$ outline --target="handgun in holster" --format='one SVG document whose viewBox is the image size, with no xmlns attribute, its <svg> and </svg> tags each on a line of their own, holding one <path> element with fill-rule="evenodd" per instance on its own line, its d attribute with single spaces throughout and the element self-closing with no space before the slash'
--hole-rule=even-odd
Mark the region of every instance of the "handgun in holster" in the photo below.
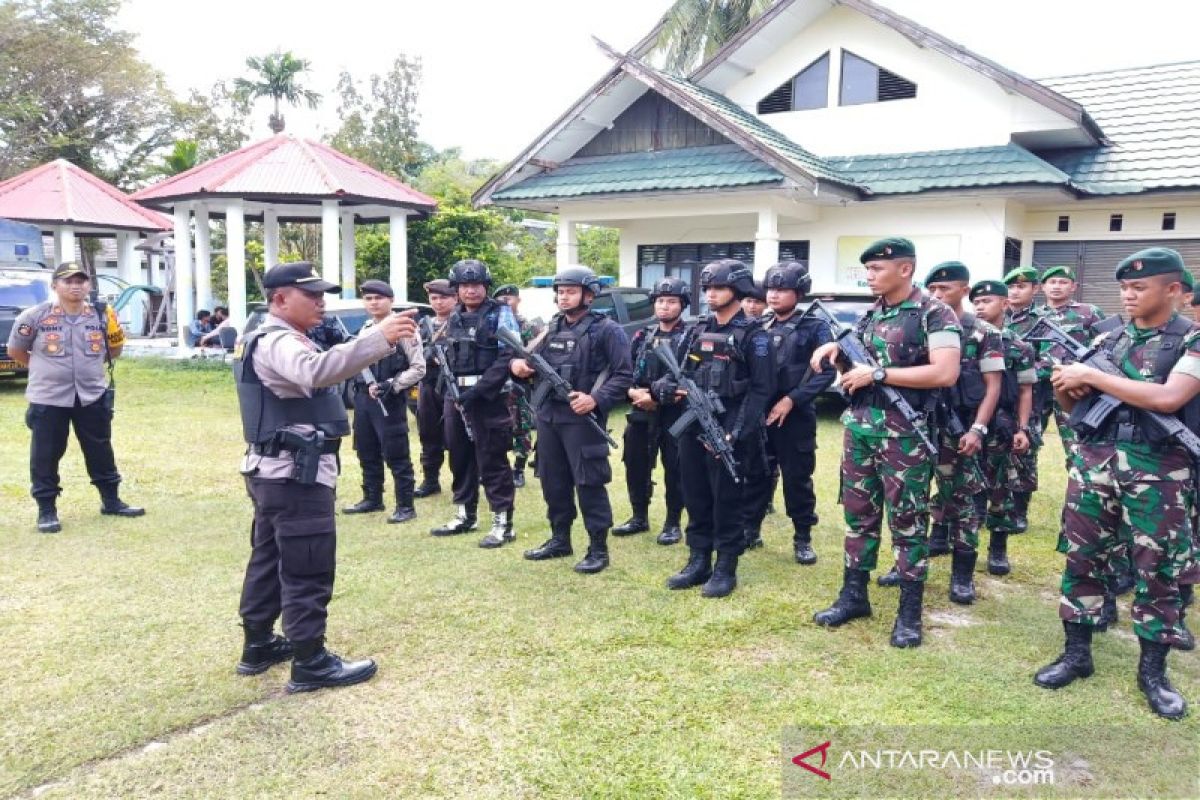
<svg viewBox="0 0 1200 800">
<path fill-rule="evenodd" d="M 302 434 L 291 431 L 282 431 L 277 435 L 282 448 L 292 451 L 294 464 L 291 479 L 302 485 L 310 485 L 316 483 L 322 453 L 325 449 L 325 433 L 319 430 L 315 430 L 307 434 Z"/>
</svg>

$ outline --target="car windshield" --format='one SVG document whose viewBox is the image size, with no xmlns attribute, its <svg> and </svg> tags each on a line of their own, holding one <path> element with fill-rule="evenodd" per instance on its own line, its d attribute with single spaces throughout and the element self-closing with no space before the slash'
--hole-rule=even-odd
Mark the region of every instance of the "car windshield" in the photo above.
<svg viewBox="0 0 1200 800">
<path fill-rule="evenodd" d="M 51 296 L 50 283 L 51 272 L 25 269 L 8 269 L 0 268 L 0 306 L 23 308 L 30 307 L 47 300 Z"/>
</svg>

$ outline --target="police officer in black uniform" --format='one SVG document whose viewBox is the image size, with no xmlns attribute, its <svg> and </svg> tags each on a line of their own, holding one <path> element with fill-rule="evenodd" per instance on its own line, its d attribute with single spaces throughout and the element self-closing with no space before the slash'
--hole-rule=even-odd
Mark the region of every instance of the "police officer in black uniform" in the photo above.
<svg viewBox="0 0 1200 800">
<path fill-rule="evenodd" d="M 815 564 L 817 558 L 811 543 L 811 533 L 818 521 L 813 476 L 816 454 L 816 399 L 834 382 L 833 372 L 811 373 L 807 366 L 816 347 L 833 340 L 828 326 L 815 318 L 804 316 L 797 307 L 811 289 L 811 278 L 805 265 L 795 261 L 785 261 L 770 267 L 764 277 L 770 313 L 764 318 L 763 327 L 770 334 L 776 369 L 775 390 L 769 403 L 766 421 L 768 459 L 777 463 L 782 474 L 786 512 L 793 525 L 793 545 L 795 562 L 805 565 Z M 774 488 L 773 482 L 751 481 L 748 486 L 748 506 L 753 517 L 752 531 L 759 530 Z"/>
<path fill-rule="evenodd" d="M 507 455 L 512 445 L 512 422 L 504 389 L 513 352 L 494 335 L 501 326 L 517 333 L 517 324 L 508 306 L 487 296 L 492 277 L 485 263 L 469 258 L 458 262 L 450 269 L 449 284 L 456 289 L 458 303 L 442 334 L 460 394 L 458 405 L 447 391 L 443 413 L 452 476 L 453 499 L 458 508 L 455 518 L 431 532 L 438 537 L 465 533 L 476 528 L 479 488 L 482 483 L 492 514 L 492 527 L 479 546 L 493 549 L 515 539 L 513 517 L 515 489 Z M 470 438 L 466 423 L 472 428 Z"/>
<path fill-rule="evenodd" d="M 431 341 L 448 321 L 456 303 L 455 292 L 445 278 L 425 282 L 424 287 L 434 314 L 431 318 L 422 321 L 423 340 L 426 372 L 418 388 L 417 415 L 418 436 L 421 444 L 420 461 L 424 479 L 413 491 L 414 498 L 422 498 L 441 493 L 440 471 L 445 458 L 444 405 L 444 389 L 441 378 L 441 371 L 432 354 Z"/>
<path fill-rule="evenodd" d="M 624 400 L 633 378 L 628 339 L 620 325 L 589 307 L 600 290 L 599 278 L 586 266 L 568 266 L 556 274 L 553 284 L 559 311 L 534 349 L 573 387 L 569 402 L 550 394 L 535 410 L 537 430 L 537 475 L 540 479 L 552 536 L 538 548 L 524 552 L 528 560 L 545 560 L 572 555 L 571 528 L 576 516 L 575 495 L 590 539 L 587 554 L 573 569 L 584 574 L 598 573 L 609 565 L 607 534 L 612 525 L 612 513 L 606 486 L 611 481 L 609 447 L 603 435 L 584 419 L 590 414 L 603 429 L 609 411 Z M 532 377 L 534 373 L 526 360 L 518 358 L 512 361 L 512 373 L 519 378 Z"/>
<path fill-rule="evenodd" d="M 244 434 L 248 447 L 241 471 L 253 504 L 252 551 L 246 570 L 239 611 L 245 632 L 245 642 L 237 673 L 252 676 L 294 656 L 288 692 L 301 692 L 362 682 L 376 674 L 375 661 L 345 662 L 324 647 L 327 611 L 334 584 L 336 540 L 334 500 L 338 468 L 337 455 L 341 438 L 351 433 L 346 410 L 335 386 L 391 353 L 399 340 L 415 336 L 415 324 L 409 316 L 389 315 L 356 340 L 324 350 L 303 334 L 322 320 L 325 293 L 339 293 L 340 288 L 321 279 L 308 261 L 274 266 L 263 276 L 269 308 L 264 324 L 246 336 L 233 365 Z M 284 638 L 272 634 L 274 621 L 282 615 Z"/>
<path fill-rule="evenodd" d="M 624 536 L 649 531 L 649 507 L 653 490 L 652 474 L 657 455 L 661 452 L 666 493 L 666 517 L 657 541 L 664 545 L 676 544 L 682 539 L 680 520 L 684 503 L 680 480 L 677 442 L 667 431 L 679 418 L 681 407 L 676 405 L 660 408 L 651 395 L 650 386 L 666 372 L 655 351 L 660 342 L 666 342 L 680 358 L 679 347 L 686 329 L 681 316 L 690 303 L 690 286 L 678 277 L 665 277 L 654 285 L 650 296 L 655 305 L 656 322 L 638 331 L 631 342 L 631 353 L 634 372 L 633 385 L 627 392 L 633 408 L 627 415 L 627 423 L 623 439 L 623 459 L 626 469 L 626 483 L 632 509 L 631 519 L 613 529 L 613 535 Z"/>
<path fill-rule="evenodd" d="M 751 271 L 740 260 L 724 259 L 706 265 L 700 279 L 710 311 L 690 327 L 684 340 L 688 354 L 684 368 L 700 388 L 716 393 L 725 409 L 719 421 L 735 448 L 735 457 L 745 476 L 746 465 L 754 459 L 762 460 L 762 425 L 773 382 L 769 335 L 743 312 L 738 302 L 754 287 Z M 686 530 L 690 556 L 686 566 L 666 582 L 670 589 L 683 589 L 702 585 L 704 597 L 723 597 L 735 590 L 738 559 L 744 548 L 743 532 L 747 519 L 743 481 L 734 479 L 722 464 L 705 449 L 694 426 L 683 432 L 678 444 L 685 502 L 689 520 Z M 660 405 L 684 402 L 671 375 L 655 381 L 652 391 Z M 718 552 L 716 566 L 712 564 L 712 551 Z"/>
</svg>

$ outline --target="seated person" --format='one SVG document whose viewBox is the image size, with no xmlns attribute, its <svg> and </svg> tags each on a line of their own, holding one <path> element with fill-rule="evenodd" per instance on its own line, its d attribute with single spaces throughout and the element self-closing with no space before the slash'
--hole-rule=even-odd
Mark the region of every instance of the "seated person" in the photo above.
<svg viewBox="0 0 1200 800">
<path fill-rule="evenodd" d="M 202 309 L 197 312 L 195 319 L 190 322 L 186 337 L 186 342 L 189 347 L 199 347 L 203 336 L 212 331 L 211 318 L 211 314 L 207 309 Z"/>
<path fill-rule="evenodd" d="M 216 306 L 213 311 L 210 320 L 210 327 L 209 331 L 199 338 L 198 346 L 205 347 L 211 346 L 212 347 L 221 346 L 221 329 L 231 326 L 227 307 L 221 306 Z"/>
</svg>

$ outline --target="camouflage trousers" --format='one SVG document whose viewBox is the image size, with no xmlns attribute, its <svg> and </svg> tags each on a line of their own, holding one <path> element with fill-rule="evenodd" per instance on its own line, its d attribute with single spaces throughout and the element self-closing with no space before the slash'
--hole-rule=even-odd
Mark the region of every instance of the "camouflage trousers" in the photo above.
<svg viewBox="0 0 1200 800">
<path fill-rule="evenodd" d="M 1013 469 L 1009 477 L 1012 483 L 1012 492 L 1033 493 L 1038 490 L 1038 459 L 1041 447 L 1042 430 L 1040 426 L 1040 420 L 1030 419 L 1030 426 L 1037 429 L 1037 435 L 1031 438 L 1030 447 L 1025 453 L 1012 455 Z"/>
<path fill-rule="evenodd" d="M 1062 576 L 1059 615 L 1064 620 L 1094 626 L 1100 619 L 1111 553 L 1122 538 L 1130 539 L 1136 579 L 1132 610 L 1134 632 L 1142 638 L 1172 645 L 1181 636 L 1179 578 L 1194 566 L 1191 522 L 1193 495 L 1190 457 L 1178 448 L 1146 450 L 1080 442 L 1070 468 L 1063 529 L 1058 548 L 1067 558 Z"/>
<path fill-rule="evenodd" d="M 1011 439 L 994 437 L 988 440 L 983 461 L 983 470 L 987 484 L 986 490 L 987 508 L 984 524 L 992 533 L 1016 533 L 1014 521 L 1017 514 L 1016 492 L 1024 491 L 1022 477 L 1022 460 L 1027 454 L 1013 454 Z"/>
<path fill-rule="evenodd" d="M 527 462 L 533 450 L 533 432 L 535 428 L 535 420 L 533 411 L 527 397 L 528 389 L 521 385 L 514 385 L 513 391 L 509 392 L 507 402 L 513 424 L 513 445 L 512 450 L 515 459 L 521 462 Z"/>
<path fill-rule="evenodd" d="M 957 453 L 958 438 L 941 431 L 937 441 L 939 451 L 936 466 L 937 490 L 930 503 L 933 523 L 947 527 L 954 551 L 970 554 L 978 549 L 979 529 L 982 519 L 976 497 L 986 491 L 986 486 L 982 479 L 982 459 L 980 453 L 968 458 Z"/>
<path fill-rule="evenodd" d="M 883 518 L 886 509 L 896 566 L 901 580 L 925 581 L 928 567 L 928 544 L 927 535 L 929 483 L 932 471 L 932 462 L 917 437 L 873 436 L 848 431 L 844 433 L 842 464 L 842 500 L 847 531 L 844 543 L 844 558 L 846 568 L 872 571 L 877 564 Z"/>
</svg>

